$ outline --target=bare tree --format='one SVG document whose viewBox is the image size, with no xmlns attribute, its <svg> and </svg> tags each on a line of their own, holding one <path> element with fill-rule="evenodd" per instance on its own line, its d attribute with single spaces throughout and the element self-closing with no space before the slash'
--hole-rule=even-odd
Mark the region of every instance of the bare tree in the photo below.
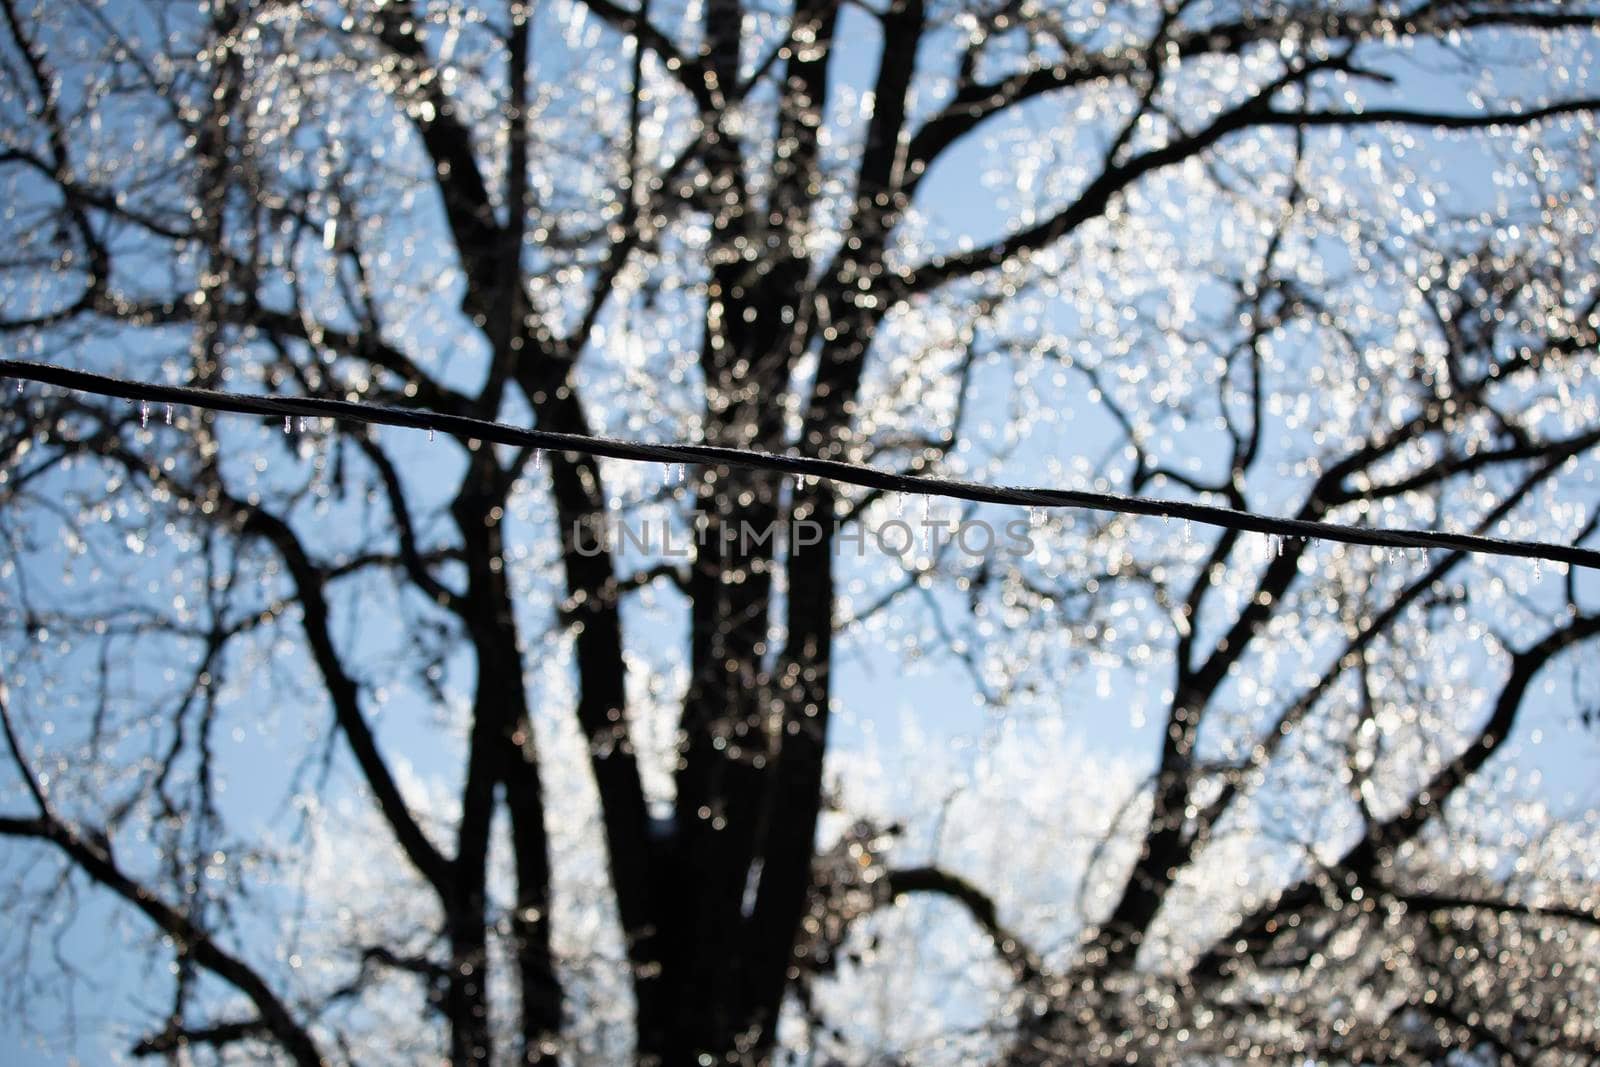
<svg viewBox="0 0 1600 1067">
<path fill-rule="evenodd" d="M 7 799 L 19 974 L 40 974 L 61 900 L 108 899 L 158 932 L 159 998 L 134 1054 L 293 1061 L 768 1062 L 788 1051 L 864 1061 L 883 1054 L 829 991 L 860 972 L 897 902 L 934 900 L 918 944 L 972 923 L 1006 992 L 945 1049 L 1017 1063 L 1250 1059 L 1577 1061 L 1597 1056 L 1594 862 L 1509 863 L 1531 831 L 1488 818 L 1506 746 L 1543 683 L 1570 676 L 1577 710 L 1595 703 L 1593 578 L 1439 552 L 1425 558 L 1066 512 L 1031 517 L 1023 553 L 946 538 L 887 553 L 877 527 L 901 505 L 881 494 L 714 465 L 677 473 L 312 419 L 273 424 L 35 389 L 6 404 L 0 453 Z M 1596 523 L 1595 45 L 1600 8 L 1554 2 L 1004 2 L 435 4 L 2 0 L 5 351 L 196 386 L 345 399 L 590 433 L 699 442 L 1016 482 L 1081 484 L 1318 519 L 1592 540 Z M 828 749 L 853 654 L 949 664 L 985 704 L 974 730 L 1134 702 L 1152 721 L 1149 771 L 1098 798 L 1083 841 L 1017 837 L 995 809 L 968 831 L 1070 858 L 1055 889 L 925 849 L 932 804 L 901 825 L 851 808 L 849 762 Z M 1017 514 L 971 508 L 959 517 L 992 533 Z M 1040 789 L 1090 770 L 1032 766 Z"/>
</svg>

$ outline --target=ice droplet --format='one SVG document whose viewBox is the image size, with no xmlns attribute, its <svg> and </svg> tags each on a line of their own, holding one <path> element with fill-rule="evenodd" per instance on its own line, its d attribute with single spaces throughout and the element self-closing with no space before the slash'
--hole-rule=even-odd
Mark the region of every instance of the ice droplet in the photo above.
<svg viewBox="0 0 1600 1067">
<path fill-rule="evenodd" d="M 428 439 L 430 442 L 434 442 L 436 436 L 434 428 L 430 427 L 428 429 Z"/>
<path fill-rule="evenodd" d="M 1533 576 L 1536 583 L 1542 581 L 1542 560 L 1535 558 L 1534 563 Z"/>
<path fill-rule="evenodd" d="M 289 435 L 292 431 L 292 420 L 290 415 L 284 415 L 283 432 L 285 435 Z"/>
<path fill-rule="evenodd" d="M 140 414 L 141 428 L 147 428 L 149 419 L 149 405 L 148 401 L 141 401 L 141 409 Z"/>
</svg>

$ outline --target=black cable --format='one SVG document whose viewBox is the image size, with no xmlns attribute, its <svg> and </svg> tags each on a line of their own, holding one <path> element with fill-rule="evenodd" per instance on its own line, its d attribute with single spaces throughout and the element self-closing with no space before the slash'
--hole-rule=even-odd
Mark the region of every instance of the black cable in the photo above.
<svg viewBox="0 0 1600 1067">
<path fill-rule="evenodd" d="M 1458 550 L 1488 555 L 1529 558 L 1600 570 L 1600 551 L 1577 547 L 1429 530 L 1364 528 L 1337 523 L 1268 516 L 1200 503 L 1070 489 L 997 486 L 951 479 L 905 475 L 835 460 L 699 444 L 657 444 L 522 428 L 475 418 L 323 398 L 244 394 L 141 382 L 31 361 L 0 360 L 0 375 L 101 395 L 136 401 L 177 404 L 223 412 L 274 417 L 330 417 L 353 422 L 412 428 L 493 443 L 632 461 L 721 465 L 773 471 L 900 493 L 1040 508 L 1068 507 L 1114 513 L 1150 515 L 1283 537 L 1311 538 L 1380 548 Z"/>
</svg>

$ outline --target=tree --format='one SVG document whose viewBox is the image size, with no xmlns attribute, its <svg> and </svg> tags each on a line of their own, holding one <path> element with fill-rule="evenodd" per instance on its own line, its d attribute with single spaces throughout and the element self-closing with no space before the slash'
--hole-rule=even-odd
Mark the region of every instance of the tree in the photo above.
<svg viewBox="0 0 1600 1067">
<path fill-rule="evenodd" d="M 911 949 L 975 929 L 993 973 L 992 994 L 934 996 L 936 1054 L 1033 1061 L 1576 1059 L 1597 1055 L 1593 828 L 1579 811 L 1509 819 L 1508 744 L 1544 682 L 1571 677 L 1573 717 L 1595 704 L 1593 579 L 1458 553 L 1408 554 L 1059 510 L 1029 518 L 1027 553 L 943 539 L 904 553 L 881 550 L 888 495 L 725 465 L 666 471 L 315 419 L 274 424 L 33 388 L 4 413 L 4 669 L 12 884 L 31 917 L 7 948 L 31 976 L 66 899 L 105 900 L 152 932 L 160 999 L 134 1054 L 292 1060 L 767 1062 L 785 1049 L 860 1060 L 891 1053 L 842 994 Z M 1352 524 L 1429 526 L 1591 544 L 1596 525 L 1595 34 L 1600 8 L 1547 2 L 1038 2 L 437 4 L 3 0 L 6 351 L 196 386 L 344 399 L 584 433 L 689 441 L 1004 481 L 1068 484 Z M 1150 763 L 1104 783 L 1051 832 L 1029 835 L 926 792 L 900 822 L 862 797 L 851 750 L 829 751 L 855 652 L 961 669 L 1035 805 L 1065 788 L 1018 753 L 1084 753 L 1037 741 L 1080 708 L 1137 704 Z M 953 856 L 928 849 L 929 810 L 969 830 Z M 1005 875 L 1024 853 L 1063 858 L 1043 883 Z M 967 508 L 957 517 L 996 532 L 1016 510 Z"/>
</svg>

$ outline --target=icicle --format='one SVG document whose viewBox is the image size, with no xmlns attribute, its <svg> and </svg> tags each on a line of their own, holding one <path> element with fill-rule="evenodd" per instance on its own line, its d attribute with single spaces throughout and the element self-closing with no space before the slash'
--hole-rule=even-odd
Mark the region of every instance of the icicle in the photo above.
<svg viewBox="0 0 1600 1067">
<path fill-rule="evenodd" d="M 171 426 L 173 423 L 173 406 L 169 403 L 165 405 L 165 413 L 164 411 L 166 425 Z"/>
<path fill-rule="evenodd" d="M 903 494 L 896 493 L 894 496 L 895 508 L 895 515 L 897 519 L 903 518 L 904 512 L 904 499 Z"/>
<path fill-rule="evenodd" d="M 141 425 L 141 429 L 147 428 L 149 419 L 149 405 L 148 401 L 141 401 L 141 409 L 140 413 Z"/>
<path fill-rule="evenodd" d="M 533 465 L 535 472 L 542 470 L 544 458 L 544 453 L 542 449 L 535 449 L 533 457 Z"/>
<path fill-rule="evenodd" d="M 1535 558 L 1533 562 L 1534 566 L 1533 574 L 1535 582 L 1537 583 L 1542 581 L 1542 560 Z"/>
<path fill-rule="evenodd" d="M 431 443 L 435 440 L 435 431 L 433 427 L 428 427 L 428 439 Z"/>
<path fill-rule="evenodd" d="M 1274 534 L 1272 538 L 1275 550 L 1275 557 L 1282 558 L 1284 550 L 1284 538 L 1278 534 Z"/>
<path fill-rule="evenodd" d="M 292 419 L 290 415 L 285 415 L 283 425 L 283 433 L 288 436 L 292 431 Z"/>
<path fill-rule="evenodd" d="M 1186 518 L 1183 522 L 1182 533 L 1183 531 L 1183 542 L 1188 545 L 1192 540 L 1192 521 Z"/>
</svg>

